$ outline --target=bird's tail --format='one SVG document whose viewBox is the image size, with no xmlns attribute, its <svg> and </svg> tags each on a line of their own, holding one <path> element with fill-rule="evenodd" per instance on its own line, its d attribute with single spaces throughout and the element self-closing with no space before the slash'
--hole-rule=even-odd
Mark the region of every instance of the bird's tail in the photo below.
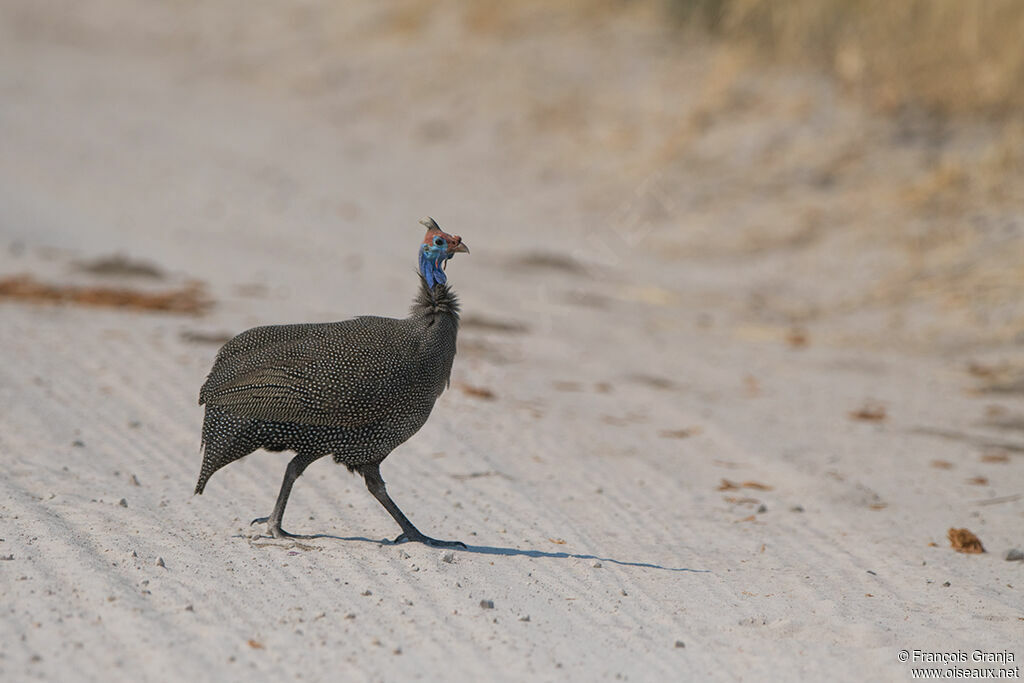
<svg viewBox="0 0 1024 683">
<path fill-rule="evenodd" d="M 204 491 L 207 481 L 217 470 L 257 449 L 260 445 L 252 438 L 253 420 L 237 417 L 215 406 L 207 405 L 203 428 L 202 445 L 203 457 L 202 466 L 194 492 L 195 495 L 201 495 Z"/>
</svg>

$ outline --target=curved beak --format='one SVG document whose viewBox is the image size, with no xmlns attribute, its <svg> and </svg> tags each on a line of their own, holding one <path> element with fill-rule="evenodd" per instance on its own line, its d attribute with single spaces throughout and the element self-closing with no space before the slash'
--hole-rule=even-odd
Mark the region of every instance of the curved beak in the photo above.
<svg viewBox="0 0 1024 683">
<path fill-rule="evenodd" d="M 453 250 L 453 253 L 470 253 L 469 247 L 460 241 Z"/>
</svg>

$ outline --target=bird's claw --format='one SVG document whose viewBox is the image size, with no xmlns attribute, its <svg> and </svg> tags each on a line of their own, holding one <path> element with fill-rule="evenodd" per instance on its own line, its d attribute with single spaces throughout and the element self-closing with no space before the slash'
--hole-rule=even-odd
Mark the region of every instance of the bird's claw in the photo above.
<svg viewBox="0 0 1024 683">
<path fill-rule="evenodd" d="M 279 524 L 275 524 L 270 521 L 270 517 L 263 517 L 252 520 L 250 526 L 256 525 L 258 523 L 268 523 L 267 531 L 272 538 L 307 538 L 306 536 L 293 534 L 282 529 Z"/>
<path fill-rule="evenodd" d="M 441 548 L 450 548 L 467 549 L 466 545 L 459 541 L 448 541 L 440 540 L 428 537 L 422 534 L 415 534 L 403 533 L 392 541 L 393 544 L 399 544 L 405 542 L 419 542 L 432 547 Z"/>
</svg>

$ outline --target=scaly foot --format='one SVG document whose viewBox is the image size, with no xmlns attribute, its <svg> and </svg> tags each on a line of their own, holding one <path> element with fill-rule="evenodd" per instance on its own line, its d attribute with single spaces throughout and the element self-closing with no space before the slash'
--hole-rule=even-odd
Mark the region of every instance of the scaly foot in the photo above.
<svg viewBox="0 0 1024 683">
<path fill-rule="evenodd" d="M 447 541 L 435 539 L 426 536 L 421 533 L 417 532 L 411 534 L 407 532 L 397 537 L 393 542 L 395 544 L 406 542 L 420 542 L 432 547 L 443 548 L 452 548 L 467 549 L 466 545 L 459 541 Z"/>
<path fill-rule="evenodd" d="M 252 520 L 250 526 L 260 523 L 266 523 L 268 533 L 274 538 L 310 538 L 307 536 L 293 534 L 282 529 L 279 522 L 270 520 L 270 517 L 263 517 Z"/>
</svg>

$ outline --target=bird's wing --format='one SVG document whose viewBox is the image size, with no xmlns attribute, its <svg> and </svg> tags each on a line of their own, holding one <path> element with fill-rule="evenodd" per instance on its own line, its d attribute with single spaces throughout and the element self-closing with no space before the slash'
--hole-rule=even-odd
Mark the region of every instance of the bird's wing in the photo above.
<svg viewBox="0 0 1024 683">
<path fill-rule="evenodd" d="M 201 400 L 239 415 L 256 419 L 325 426 L 355 428 L 374 422 L 390 412 L 410 380 L 410 367 L 395 359 L 413 357 L 403 346 L 404 337 L 389 333 L 392 326 L 379 319 L 381 323 L 369 330 L 361 318 L 341 323 L 305 326 L 313 329 L 293 330 L 272 342 L 267 336 L 265 345 L 218 359 L 201 393 Z M 390 362 L 376 362 L 383 354 L 389 354 Z"/>
<path fill-rule="evenodd" d="M 318 326 L 314 324 L 293 324 L 291 325 L 271 325 L 252 328 L 237 335 L 230 340 L 219 350 L 213 366 L 199 394 L 199 404 L 205 404 L 209 396 L 216 394 L 219 386 L 232 380 L 240 373 L 249 371 L 266 353 L 276 347 L 283 347 L 293 344 L 314 333 Z"/>
</svg>

